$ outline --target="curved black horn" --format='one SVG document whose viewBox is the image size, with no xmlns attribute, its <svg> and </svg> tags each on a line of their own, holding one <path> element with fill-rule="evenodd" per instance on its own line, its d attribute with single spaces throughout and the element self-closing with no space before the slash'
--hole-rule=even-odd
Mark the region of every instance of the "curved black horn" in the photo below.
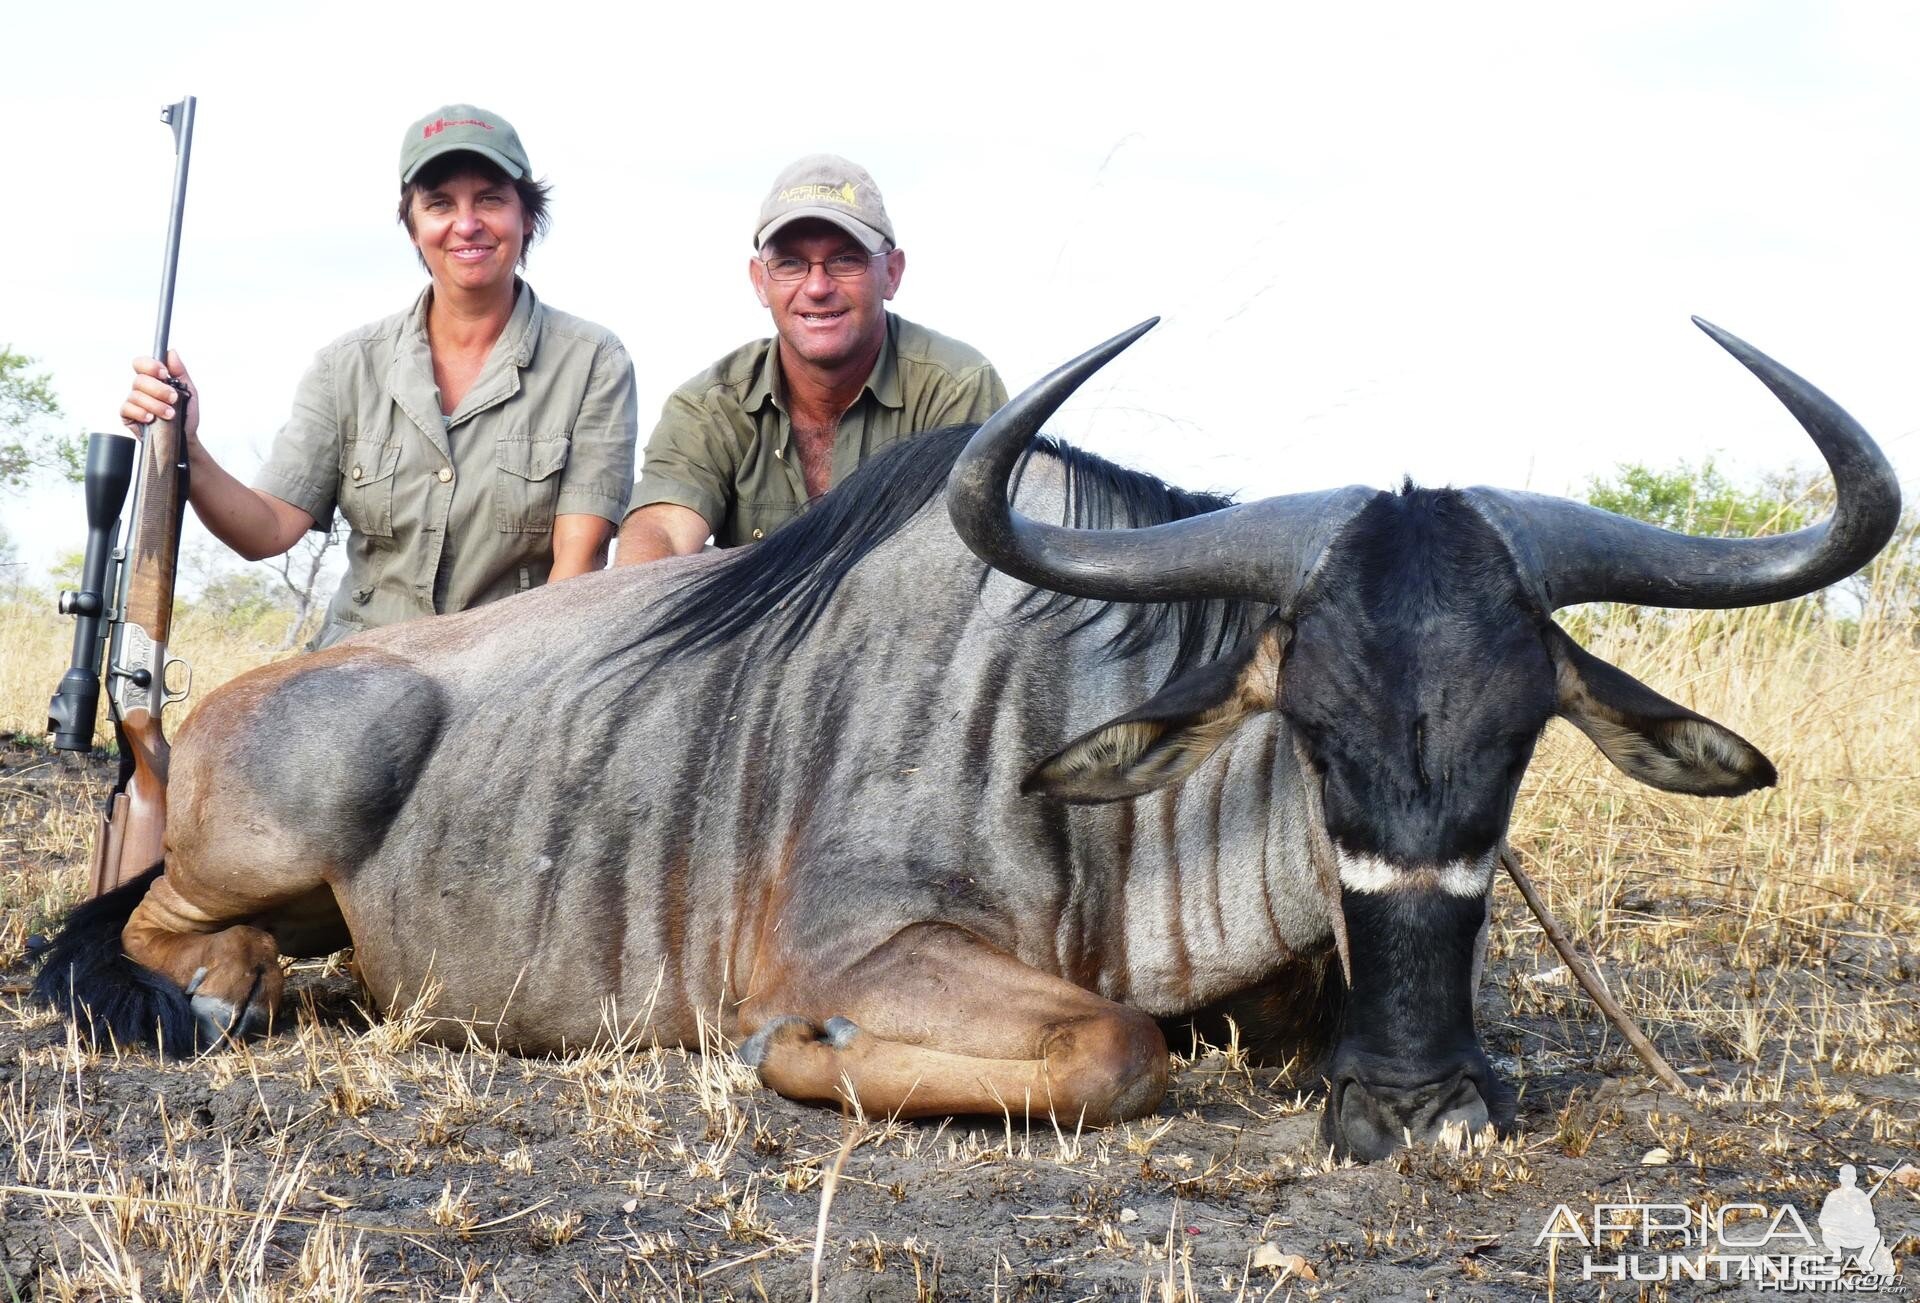
<svg viewBox="0 0 1920 1303">
<path fill-rule="evenodd" d="M 1012 577 L 1053 591 L 1100 600 L 1141 601 L 1212 597 L 1239 598 L 1283 605 L 1296 590 L 1332 533 L 1374 491 L 1355 488 L 1269 499 L 1165 524 L 1137 529 L 1081 530 L 1039 523 L 1011 511 L 1007 484 L 1017 463 L 1044 422 L 1087 378 L 1158 323 L 1154 317 L 1118 335 L 1045 376 L 1002 407 L 980 427 L 954 465 L 947 484 L 948 511 L 959 536 L 981 560 Z"/>
<path fill-rule="evenodd" d="M 1757 376 L 1791 412 L 1819 447 L 1838 489 L 1836 507 L 1828 519 L 1789 534 L 1761 539 L 1719 539 L 1688 536 L 1561 498 L 1484 488 L 1466 491 L 1485 517 L 1505 535 L 1523 572 L 1531 575 L 1548 610 L 1601 599 L 1659 606 L 1716 609 L 1765 604 L 1805 595 L 1851 574 L 1869 562 L 1890 539 L 1900 519 L 1900 491 L 1890 464 L 1861 426 L 1821 391 L 1740 339 L 1696 317 L 1693 322 Z"/>
</svg>

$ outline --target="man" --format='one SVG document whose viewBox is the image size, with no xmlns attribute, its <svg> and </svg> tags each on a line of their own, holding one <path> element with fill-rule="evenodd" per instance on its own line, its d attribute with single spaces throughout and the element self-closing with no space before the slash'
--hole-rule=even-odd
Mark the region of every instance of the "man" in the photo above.
<svg viewBox="0 0 1920 1303">
<path fill-rule="evenodd" d="M 796 516 L 873 453 L 916 432 L 957 423 L 982 421 L 1007 400 L 1004 385 L 985 358 L 973 349 L 887 312 L 906 264 L 877 187 L 865 170 L 836 155 L 812 155 L 781 172 L 761 208 L 748 270 L 756 295 L 772 316 L 775 334 L 729 354 L 671 394 L 646 448 L 644 465 L 620 532 L 616 564 L 625 565 L 699 551 L 709 536 L 722 548 L 756 541 Z"/>
</svg>

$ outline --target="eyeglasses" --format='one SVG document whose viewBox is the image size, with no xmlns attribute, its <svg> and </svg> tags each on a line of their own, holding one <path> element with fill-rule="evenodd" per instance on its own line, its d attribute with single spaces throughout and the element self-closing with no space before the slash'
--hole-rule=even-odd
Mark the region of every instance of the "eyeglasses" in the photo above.
<svg viewBox="0 0 1920 1303">
<path fill-rule="evenodd" d="M 769 278 L 776 281 L 787 282 L 804 280 L 815 266 L 823 266 L 830 277 L 840 280 L 854 280 L 866 274 L 873 259 L 884 255 L 872 254 L 839 253 L 822 260 L 810 260 L 794 256 L 777 256 L 761 260 Z"/>
</svg>

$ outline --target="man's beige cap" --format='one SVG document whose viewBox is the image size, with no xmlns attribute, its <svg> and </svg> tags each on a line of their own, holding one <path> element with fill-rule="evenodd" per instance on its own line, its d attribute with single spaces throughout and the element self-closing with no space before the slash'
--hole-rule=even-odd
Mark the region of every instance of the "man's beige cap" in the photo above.
<svg viewBox="0 0 1920 1303">
<path fill-rule="evenodd" d="M 401 183 L 408 183 L 426 163 L 449 152 L 473 152 L 488 159 L 517 181 L 532 172 L 527 155 L 513 126 L 501 117 L 470 104 L 446 105 L 411 125 L 403 142 L 400 158 Z"/>
<path fill-rule="evenodd" d="M 844 230 L 859 240 L 869 253 L 877 253 L 895 242 L 892 224 L 886 212 L 879 189 L 865 169 L 835 154 L 815 154 L 798 159 L 779 174 L 761 207 L 754 237 L 755 250 L 761 248 L 784 227 L 801 219 L 822 219 Z"/>
</svg>

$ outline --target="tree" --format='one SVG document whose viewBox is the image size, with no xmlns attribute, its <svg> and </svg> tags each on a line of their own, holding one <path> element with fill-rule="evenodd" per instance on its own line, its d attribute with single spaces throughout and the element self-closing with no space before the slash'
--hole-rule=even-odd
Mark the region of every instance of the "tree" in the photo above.
<svg viewBox="0 0 1920 1303">
<path fill-rule="evenodd" d="M 283 555 L 265 563 L 274 570 L 293 599 L 294 616 L 279 650 L 290 650 L 306 635 L 322 578 L 326 575 L 328 555 L 341 539 L 345 519 L 336 512 L 324 534 L 312 529 L 304 533 L 299 543 Z"/>
<path fill-rule="evenodd" d="M 288 610 L 288 603 L 271 576 L 252 569 L 232 571 L 222 574 L 203 585 L 194 603 L 195 607 L 232 628 L 244 628 L 256 625 L 271 615 Z"/>
<path fill-rule="evenodd" d="M 1676 531 L 1727 537 L 1750 537 L 1795 531 L 1827 516 L 1834 508 L 1837 492 L 1827 468 L 1796 468 L 1764 474 L 1748 487 L 1732 483 L 1709 459 L 1696 468 L 1683 461 L 1670 469 L 1658 470 L 1634 463 L 1620 464 L 1611 477 L 1590 479 L 1586 499 L 1592 505 Z M 1834 586 L 1845 597 L 1832 608 L 1824 591 L 1798 600 L 1815 613 L 1835 611 L 1844 620 L 1871 609 L 1879 617 L 1913 621 L 1920 612 L 1920 515 L 1911 506 L 1904 511 L 1893 541 L 1864 569 Z"/>
<path fill-rule="evenodd" d="M 55 591 L 78 590 L 82 587 L 82 573 L 84 565 L 84 551 L 73 549 L 58 553 L 49 567 L 49 578 Z"/>
<path fill-rule="evenodd" d="M 1591 505 L 1678 532 L 1733 537 L 1748 537 L 1785 532 L 1803 527 L 1825 510 L 1830 486 L 1824 478 L 1788 473 L 1770 477 L 1751 487 L 1736 486 L 1708 459 L 1696 468 L 1683 461 L 1670 469 L 1658 470 L 1636 463 L 1620 464 L 1612 477 L 1590 479 L 1586 498 Z"/>
<path fill-rule="evenodd" d="M 21 596 L 25 586 L 23 582 L 24 564 L 19 557 L 17 547 L 4 527 L 0 527 L 0 596 L 8 600 L 15 600 Z"/>
<path fill-rule="evenodd" d="M 255 624 L 270 611 L 287 614 L 284 637 L 275 650 L 291 650 L 311 636 L 338 574 L 339 546 L 345 537 L 346 521 L 336 511 L 326 531 L 308 530 L 288 552 L 236 571 L 231 552 L 207 537 L 182 549 L 180 567 L 187 589 L 196 593 L 195 606 L 228 623 Z"/>
<path fill-rule="evenodd" d="M 85 444 L 76 436 L 59 434 L 48 427 L 49 420 L 61 413 L 48 373 L 32 371 L 33 359 L 12 350 L 11 346 L 0 346 L 0 490 L 22 490 L 38 473 L 52 471 L 75 483 L 84 478 Z"/>
</svg>

